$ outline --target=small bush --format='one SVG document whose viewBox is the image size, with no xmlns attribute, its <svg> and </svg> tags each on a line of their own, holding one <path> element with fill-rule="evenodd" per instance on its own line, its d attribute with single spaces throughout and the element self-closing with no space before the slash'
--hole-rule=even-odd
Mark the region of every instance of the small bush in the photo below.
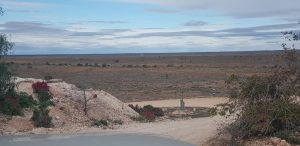
<svg viewBox="0 0 300 146">
<path fill-rule="evenodd" d="M 19 103 L 22 108 L 30 108 L 34 106 L 35 105 L 37 105 L 37 102 L 32 98 L 34 97 L 30 96 L 26 93 L 20 93 L 19 102 Z"/>
<path fill-rule="evenodd" d="M 33 121 L 34 121 L 35 126 L 38 127 L 42 127 L 49 128 L 53 126 L 52 123 L 52 117 L 49 116 L 49 110 L 45 108 L 38 108 L 34 110 L 33 115 L 31 119 Z"/>
<path fill-rule="evenodd" d="M 172 64 L 168 64 L 167 67 L 174 67 L 174 65 Z"/>
<path fill-rule="evenodd" d="M 50 106 L 55 106 L 54 102 L 49 100 L 50 101 L 45 101 L 41 102 L 38 104 L 40 108 L 46 108 Z"/>
<path fill-rule="evenodd" d="M 1 113 L 8 115 L 22 115 L 22 109 L 19 103 L 19 99 L 18 97 L 6 96 L 5 95 L 4 101 L 0 102 L 0 109 Z"/>
<path fill-rule="evenodd" d="M 104 64 L 103 62 L 102 67 L 108 67 L 108 66 L 105 62 Z"/>
<path fill-rule="evenodd" d="M 92 125 L 95 126 L 101 127 L 105 126 L 109 126 L 107 125 L 109 124 L 107 120 L 95 120 Z"/>
<path fill-rule="evenodd" d="M 285 140 L 292 144 L 300 144 L 300 139 L 298 136 L 298 139 L 295 135 L 291 135 L 291 133 L 287 131 L 280 131 L 276 133 L 275 132 L 274 136 Z"/>
<path fill-rule="evenodd" d="M 45 77 L 44 75 L 44 79 L 47 81 L 51 80 L 52 79 L 54 78 L 50 75 L 46 75 Z"/>
<path fill-rule="evenodd" d="M 144 65 L 146 64 L 142 65 L 143 68 L 148 68 L 148 65 Z"/>
<path fill-rule="evenodd" d="M 136 117 L 132 117 L 130 118 L 134 121 L 143 122 L 141 123 L 146 122 L 148 121 L 144 118 L 146 117 L 140 116 Z"/>
<path fill-rule="evenodd" d="M 28 70 L 29 69 L 32 69 L 34 67 L 31 65 L 27 65 Z"/>
<path fill-rule="evenodd" d="M 138 106 L 139 105 L 134 106 L 131 104 L 128 106 L 130 107 L 134 110 L 141 115 L 142 119 L 138 119 L 142 121 L 143 121 L 143 119 L 150 122 L 155 121 L 156 117 L 160 117 L 164 116 L 164 113 L 162 109 L 161 108 L 157 108 L 150 105 L 147 105 L 142 108 Z"/>
<path fill-rule="evenodd" d="M 113 120 L 112 123 L 118 125 L 123 125 L 123 121 L 121 120 Z"/>
<path fill-rule="evenodd" d="M 40 102 L 44 102 L 49 101 L 53 98 L 52 97 L 49 92 L 45 91 L 41 91 L 37 92 L 38 97 L 39 101 Z"/>
<path fill-rule="evenodd" d="M 99 67 L 99 64 L 98 63 L 94 63 L 94 67 Z"/>
<path fill-rule="evenodd" d="M 143 110 L 146 111 L 152 112 L 156 117 L 160 117 L 164 116 L 164 113 L 162 109 L 160 108 L 153 107 L 152 105 L 147 105 L 143 107 Z"/>
<path fill-rule="evenodd" d="M 48 92 L 49 91 L 49 87 L 46 82 L 37 82 L 35 83 L 34 84 L 33 82 L 32 87 L 35 93 L 40 92 Z"/>
<path fill-rule="evenodd" d="M 154 112 L 149 111 L 146 111 L 142 112 L 143 117 L 148 121 L 151 122 L 155 121 L 156 117 L 154 113 Z"/>
</svg>

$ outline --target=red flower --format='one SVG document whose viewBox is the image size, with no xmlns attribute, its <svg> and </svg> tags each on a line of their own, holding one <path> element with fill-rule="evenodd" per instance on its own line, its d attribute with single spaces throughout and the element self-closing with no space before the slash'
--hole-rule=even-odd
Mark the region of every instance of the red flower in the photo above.
<svg viewBox="0 0 300 146">
<path fill-rule="evenodd" d="M 49 91 L 49 87 L 46 82 L 37 82 L 33 84 L 32 83 L 32 87 L 35 93 L 38 92 L 45 91 Z"/>
</svg>

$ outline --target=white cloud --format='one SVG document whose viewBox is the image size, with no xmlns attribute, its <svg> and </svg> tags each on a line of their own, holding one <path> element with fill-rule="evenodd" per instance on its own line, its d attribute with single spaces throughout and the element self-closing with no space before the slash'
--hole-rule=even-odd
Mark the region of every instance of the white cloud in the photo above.
<svg viewBox="0 0 300 146">
<path fill-rule="evenodd" d="M 300 0 L 183 0 L 126 0 L 114 0 L 120 2 L 137 3 L 141 3 L 152 4 L 157 5 L 169 8 L 169 7 L 173 7 L 179 10 L 213 10 L 218 12 L 221 14 L 231 16 L 238 18 L 243 18 L 266 17 L 288 17 L 298 15 L 300 14 Z"/>
<path fill-rule="evenodd" d="M 1 0 L 0 3 L 2 6 L 8 9 L 11 8 L 38 8 L 47 7 L 48 5 L 44 3 L 32 2 L 27 2 L 15 0 Z"/>
</svg>

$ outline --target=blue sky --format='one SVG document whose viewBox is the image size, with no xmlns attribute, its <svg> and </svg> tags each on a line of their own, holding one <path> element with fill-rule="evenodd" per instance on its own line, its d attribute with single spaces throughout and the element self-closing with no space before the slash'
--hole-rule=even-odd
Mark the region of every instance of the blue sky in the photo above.
<svg viewBox="0 0 300 146">
<path fill-rule="evenodd" d="M 300 19 L 300 0 L 180 0 L 0 0 L 0 5 L 5 11 L 5 15 L 0 18 L 0 33 L 8 35 L 10 40 L 16 44 L 12 54 L 46 54 L 99 53 L 103 54 L 108 53 L 150 53 L 173 52 L 203 52 L 226 51 L 274 50 L 281 49 L 280 45 L 283 41 L 280 32 L 290 30 L 299 31 L 300 27 L 299 23 Z"/>
</svg>

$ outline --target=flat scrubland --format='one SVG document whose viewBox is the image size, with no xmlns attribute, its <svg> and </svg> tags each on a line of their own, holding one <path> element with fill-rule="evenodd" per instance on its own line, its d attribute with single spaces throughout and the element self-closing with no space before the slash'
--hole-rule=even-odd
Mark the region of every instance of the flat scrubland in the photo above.
<svg viewBox="0 0 300 146">
<path fill-rule="evenodd" d="M 103 90 L 111 94 L 125 102 L 154 100 L 169 99 L 177 99 L 182 96 L 186 98 L 211 97 L 212 96 L 219 97 L 226 96 L 225 85 L 224 81 L 229 75 L 234 74 L 242 76 L 248 76 L 256 74 L 268 74 L 268 69 L 280 61 L 279 56 L 277 51 L 273 52 L 255 52 L 233 53 L 203 53 L 169 54 L 138 54 L 116 55 L 55 55 L 43 56 L 39 55 L 33 56 L 11 56 L 4 58 L 12 67 L 18 77 L 29 78 L 43 78 L 46 76 L 51 76 L 54 78 L 59 78 L 69 83 L 86 87 Z"/>
</svg>

